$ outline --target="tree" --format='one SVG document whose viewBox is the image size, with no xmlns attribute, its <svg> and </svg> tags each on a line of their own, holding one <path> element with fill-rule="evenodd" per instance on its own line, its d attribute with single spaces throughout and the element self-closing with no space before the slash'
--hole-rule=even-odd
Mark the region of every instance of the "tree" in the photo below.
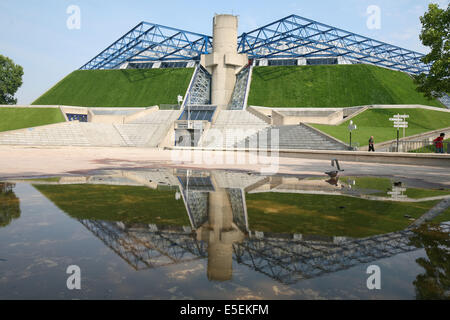
<svg viewBox="0 0 450 320">
<path fill-rule="evenodd" d="M 418 275 L 413 282 L 416 293 L 416 299 L 423 300 L 450 299 L 450 235 L 440 224 L 432 223 L 427 223 L 413 230 L 414 235 L 410 237 L 410 244 L 418 248 L 423 248 L 426 255 L 416 259 L 416 263 L 423 268 L 424 272 Z"/>
<path fill-rule="evenodd" d="M 423 45 L 431 48 L 431 52 L 423 57 L 422 61 L 427 64 L 431 64 L 431 68 L 429 74 L 423 73 L 415 77 L 415 81 L 418 86 L 417 90 L 424 93 L 428 98 L 437 97 L 441 97 L 445 93 L 450 93 L 450 73 L 449 69 L 450 61 L 450 3 L 445 10 L 440 8 L 437 4 L 429 4 L 428 11 L 420 19 L 422 27 L 420 38 Z"/>
<path fill-rule="evenodd" d="M 15 185 L 7 183 L 0 183 L 0 228 L 8 226 L 12 221 L 14 219 L 18 219 L 21 214 L 20 205 L 20 201 L 12 190 Z"/>
<path fill-rule="evenodd" d="M 0 55 L 0 104 L 16 104 L 17 100 L 14 96 L 18 89 L 22 84 L 23 68 L 19 65 L 15 64 L 12 60 L 7 57 Z"/>
</svg>

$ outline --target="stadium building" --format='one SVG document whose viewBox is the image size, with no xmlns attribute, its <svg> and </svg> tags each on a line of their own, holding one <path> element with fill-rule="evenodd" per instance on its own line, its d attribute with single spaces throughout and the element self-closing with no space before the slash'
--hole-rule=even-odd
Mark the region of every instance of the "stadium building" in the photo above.
<svg viewBox="0 0 450 320">
<path fill-rule="evenodd" d="M 295 15 L 289 16 L 238 36 L 238 17 L 231 15 L 216 15 L 213 20 L 213 36 L 188 31 L 147 22 L 141 22 L 85 64 L 62 80 L 33 103 L 34 107 L 59 109 L 64 118 L 61 123 L 0 133 L 0 144 L 68 145 L 157 147 L 162 148 L 193 147 L 218 149 L 270 147 L 284 149 L 320 149 L 349 150 L 349 144 L 333 128 L 346 125 L 349 120 L 375 110 L 388 110 L 392 115 L 410 108 L 420 116 L 421 112 L 433 113 L 445 123 L 450 117 L 448 100 L 428 100 L 415 90 L 411 75 L 427 72 L 430 67 L 421 61 L 423 54 L 402 48 Z M 384 141 L 377 150 L 389 150 L 390 141 Z M 437 123 L 435 128 L 423 131 L 434 136 L 433 130 L 444 128 Z"/>
</svg>

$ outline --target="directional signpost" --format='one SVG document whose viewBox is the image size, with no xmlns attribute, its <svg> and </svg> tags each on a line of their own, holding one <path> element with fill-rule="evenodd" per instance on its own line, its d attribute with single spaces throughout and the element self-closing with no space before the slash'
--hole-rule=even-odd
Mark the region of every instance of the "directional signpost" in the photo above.
<svg viewBox="0 0 450 320">
<path fill-rule="evenodd" d="M 404 115 L 396 114 L 398 115 L 394 115 L 393 118 L 388 119 L 391 121 L 393 121 L 394 127 L 395 128 L 397 128 L 397 153 L 399 150 L 399 129 L 402 128 L 403 128 L 403 137 L 405 137 L 405 129 L 408 128 L 408 122 L 405 120 L 409 118 L 409 115 Z"/>
</svg>

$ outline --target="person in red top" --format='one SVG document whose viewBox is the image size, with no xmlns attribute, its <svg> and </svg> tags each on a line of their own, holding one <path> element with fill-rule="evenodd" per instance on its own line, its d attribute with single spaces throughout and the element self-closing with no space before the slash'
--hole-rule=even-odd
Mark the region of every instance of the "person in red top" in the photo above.
<svg viewBox="0 0 450 320">
<path fill-rule="evenodd" d="M 444 153 L 443 142 L 445 135 L 445 133 L 441 133 L 440 136 L 433 140 L 433 141 L 435 144 L 436 149 L 436 153 Z"/>
</svg>

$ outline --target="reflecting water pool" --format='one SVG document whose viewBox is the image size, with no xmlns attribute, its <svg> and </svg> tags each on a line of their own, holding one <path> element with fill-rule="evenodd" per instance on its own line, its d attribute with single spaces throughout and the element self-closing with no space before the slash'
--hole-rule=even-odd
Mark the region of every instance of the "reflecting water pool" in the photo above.
<svg viewBox="0 0 450 320">
<path fill-rule="evenodd" d="M 0 299 L 446 299 L 450 299 L 450 188 L 432 181 L 382 176 L 266 176 L 248 172 L 226 171 L 197 171 L 171 168 L 97 171 L 86 175 L 0 181 Z M 69 290 L 67 268 L 74 265 L 79 267 L 81 289 Z M 368 280 L 372 275 L 367 269 L 372 265 L 379 266 L 381 289 L 369 289 Z"/>
</svg>

